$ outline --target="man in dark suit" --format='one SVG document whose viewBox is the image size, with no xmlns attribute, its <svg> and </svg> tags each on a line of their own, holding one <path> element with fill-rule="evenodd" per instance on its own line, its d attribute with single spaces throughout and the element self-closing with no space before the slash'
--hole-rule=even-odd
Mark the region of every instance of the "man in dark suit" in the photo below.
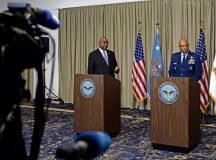
<svg viewBox="0 0 216 160">
<path fill-rule="evenodd" d="M 181 39 L 179 42 L 179 44 L 180 52 L 177 52 L 173 54 L 172 55 L 169 70 L 169 76 L 172 77 L 192 77 L 196 80 L 199 81 L 202 76 L 202 67 L 199 55 L 194 53 L 189 50 L 189 44 L 187 39 Z"/>
<path fill-rule="evenodd" d="M 115 77 L 115 73 L 118 74 L 120 70 L 119 65 L 118 67 L 114 52 L 109 50 L 107 50 L 108 44 L 108 39 L 105 37 L 101 37 L 99 41 L 99 48 L 93 51 L 89 54 L 88 61 L 88 74 L 107 74 L 112 76 Z"/>
</svg>

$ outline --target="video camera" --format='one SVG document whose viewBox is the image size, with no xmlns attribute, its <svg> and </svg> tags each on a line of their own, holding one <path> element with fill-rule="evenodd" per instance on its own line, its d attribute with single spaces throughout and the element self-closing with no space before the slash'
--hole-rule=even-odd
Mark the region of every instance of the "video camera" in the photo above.
<svg viewBox="0 0 216 160">
<path fill-rule="evenodd" d="M 30 159 L 32 160 L 37 159 L 38 155 L 41 138 L 43 134 L 47 112 L 44 111 L 44 100 L 45 98 L 43 90 L 43 84 L 42 65 L 45 55 L 45 43 L 41 37 L 44 35 L 48 35 L 51 39 L 54 47 L 54 41 L 51 35 L 43 29 L 44 27 L 50 29 L 57 29 L 60 25 L 59 20 L 47 10 L 43 10 L 34 8 L 29 4 L 25 3 L 8 3 L 8 9 L 0 14 L 0 91 L 0 103 L 1 101 L 0 110 L 0 158 L 5 157 L 10 160 L 17 159 Z M 28 68 L 35 68 L 38 76 L 35 104 L 35 114 L 34 127 L 32 139 L 32 143 L 29 156 L 26 154 L 25 145 L 22 135 L 22 125 L 19 104 L 20 102 L 28 91 L 24 88 L 25 84 L 25 80 L 21 77 L 21 72 Z"/>
<path fill-rule="evenodd" d="M 13 57 L 16 61 L 12 63 L 19 69 L 22 70 L 26 68 L 31 68 L 36 67 L 41 64 L 44 58 L 44 51 L 45 45 L 40 36 L 50 34 L 43 30 L 41 26 L 51 29 L 56 29 L 60 26 L 58 19 L 54 16 L 48 10 L 34 9 L 30 4 L 22 3 L 8 3 L 9 10 L 5 11 L 0 14 L 0 29 L 1 37 L 5 38 L 0 40 L 0 45 L 3 46 L 7 45 L 7 50 L 10 46 L 10 55 L 5 55 L 10 56 L 7 61 L 3 60 L 4 63 L 9 62 L 11 65 Z M 13 67 L 15 66 L 10 66 Z"/>
</svg>

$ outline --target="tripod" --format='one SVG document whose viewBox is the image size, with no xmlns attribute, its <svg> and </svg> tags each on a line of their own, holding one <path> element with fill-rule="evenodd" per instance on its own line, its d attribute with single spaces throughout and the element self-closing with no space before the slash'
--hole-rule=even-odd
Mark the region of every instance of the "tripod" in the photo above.
<svg viewBox="0 0 216 160">
<path fill-rule="evenodd" d="M 44 95 L 46 95 L 46 89 L 48 92 L 48 98 L 45 98 L 46 101 L 49 105 L 52 101 L 56 102 L 56 101 L 60 103 L 58 104 L 64 104 L 64 101 L 60 98 L 52 91 L 51 90 L 51 89 L 46 86 L 46 82 L 45 79 L 46 81 L 45 75 L 46 71 L 46 67 L 45 62 L 46 64 L 45 59 L 47 58 L 44 58 L 43 65 L 43 85 Z M 49 97 L 52 95 L 55 97 L 53 98 Z"/>
</svg>

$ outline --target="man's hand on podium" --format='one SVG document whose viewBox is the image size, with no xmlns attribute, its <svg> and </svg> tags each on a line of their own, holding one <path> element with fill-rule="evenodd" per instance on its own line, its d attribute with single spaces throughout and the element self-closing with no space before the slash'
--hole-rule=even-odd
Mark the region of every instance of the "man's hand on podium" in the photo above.
<svg viewBox="0 0 216 160">
<path fill-rule="evenodd" d="M 118 67 L 117 65 L 114 71 L 117 75 L 120 71 L 119 65 Z"/>
</svg>

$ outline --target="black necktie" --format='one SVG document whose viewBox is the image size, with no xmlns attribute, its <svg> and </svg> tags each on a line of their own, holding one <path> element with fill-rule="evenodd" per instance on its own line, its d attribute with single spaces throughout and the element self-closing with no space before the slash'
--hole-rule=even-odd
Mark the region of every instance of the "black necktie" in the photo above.
<svg viewBox="0 0 216 160">
<path fill-rule="evenodd" d="M 186 59 L 186 55 L 184 53 L 183 56 L 182 62 L 183 64 Z"/>
</svg>

